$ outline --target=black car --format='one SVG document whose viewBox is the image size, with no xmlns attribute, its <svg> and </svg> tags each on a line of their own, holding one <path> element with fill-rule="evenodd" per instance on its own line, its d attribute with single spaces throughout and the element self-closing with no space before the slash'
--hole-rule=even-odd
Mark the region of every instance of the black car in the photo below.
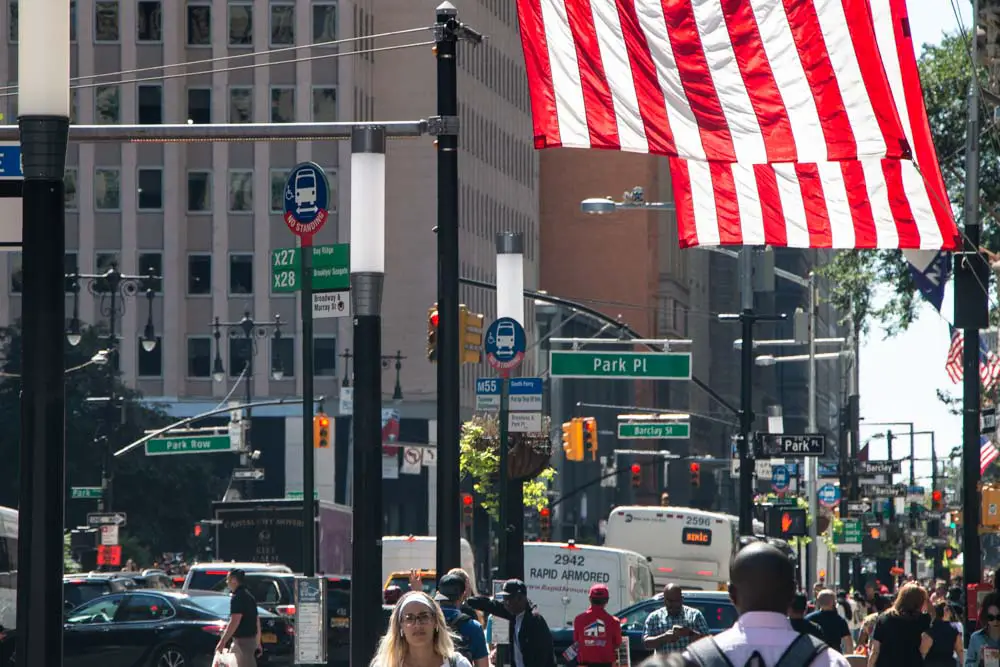
<svg viewBox="0 0 1000 667">
<path fill-rule="evenodd" d="M 327 665 L 340 667 L 349 663 L 351 584 L 349 576 L 325 575 L 327 582 L 327 612 L 328 616 L 327 643 Z M 295 574 L 269 571 L 246 572 L 246 586 L 261 607 L 294 623 L 295 607 L 294 588 Z M 224 580 L 216 584 L 214 591 L 226 591 L 226 584 Z"/>
<path fill-rule="evenodd" d="M 131 667 L 138 665 L 153 667 L 211 667 L 216 645 L 228 622 L 230 601 L 229 596 L 208 592 L 189 592 L 138 589 L 101 596 L 68 613 L 64 627 L 64 667 Z M 285 620 L 260 608 L 260 615 L 264 653 L 257 664 L 268 665 L 290 665 L 293 660 L 293 630 Z"/>
<path fill-rule="evenodd" d="M 682 592 L 684 605 L 694 608 L 702 613 L 713 635 L 728 629 L 734 625 L 738 617 L 738 613 L 726 592 L 686 590 Z M 646 618 L 655 610 L 663 607 L 663 595 L 659 594 L 652 598 L 635 604 L 613 615 L 622 621 L 623 635 L 628 638 L 632 664 L 637 664 L 650 655 L 652 651 L 644 647 L 642 642 Z M 553 628 L 552 633 L 557 662 L 561 664 L 567 664 L 563 652 L 573 644 L 573 628 Z M 575 664 L 575 660 L 568 663 Z"/>
<path fill-rule="evenodd" d="M 106 594 L 122 592 L 134 587 L 131 581 L 120 576 L 105 574 L 90 573 L 78 575 L 67 575 L 63 577 L 64 603 L 64 608 L 68 611 Z"/>
</svg>

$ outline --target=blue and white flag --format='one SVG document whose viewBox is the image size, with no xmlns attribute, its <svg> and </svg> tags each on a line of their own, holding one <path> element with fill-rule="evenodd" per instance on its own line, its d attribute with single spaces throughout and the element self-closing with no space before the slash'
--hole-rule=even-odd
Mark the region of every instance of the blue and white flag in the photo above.
<svg viewBox="0 0 1000 667">
<path fill-rule="evenodd" d="M 952 266 L 950 253 L 942 251 L 904 250 L 903 253 L 909 264 L 911 276 L 924 298 L 940 312 L 943 304 L 945 287 L 949 280 Z"/>
</svg>

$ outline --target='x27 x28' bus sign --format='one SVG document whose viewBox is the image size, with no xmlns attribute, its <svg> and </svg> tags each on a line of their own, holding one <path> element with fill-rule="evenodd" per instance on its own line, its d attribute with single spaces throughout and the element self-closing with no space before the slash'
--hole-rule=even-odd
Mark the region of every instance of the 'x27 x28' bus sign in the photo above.
<svg viewBox="0 0 1000 667">
<path fill-rule="evenodd" d="M 760 433 L 756 438 L 754 455 L 758 458 L 805 457 L 820 457 L 826 455 L 826 445 L 825 436 L 820 434 L 770 434 Z"/>
</svg>

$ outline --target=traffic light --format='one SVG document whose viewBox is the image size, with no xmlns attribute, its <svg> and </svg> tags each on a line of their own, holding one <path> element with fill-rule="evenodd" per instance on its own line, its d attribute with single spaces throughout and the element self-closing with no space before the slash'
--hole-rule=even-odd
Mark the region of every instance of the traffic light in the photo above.
<svg viewBox="0 0 1000 667">
<path fill-rule="evenodd" d="M 319 449 L 325 449 L 330 447 L 331 438 L 330 440 L 331 421 L 328 415 L 324 413 L 317 413 L 314 417 L 314 433 L 313 437 L 314 441 L 314 448 Z"/>
<path fill-rule="evenodd" d="M 584 460 L 583 427 L 583 420 L 580 418 L 574 418 L 569 422 L 562 423 L 562 435 L 563 449 L 565 453 L 567 461 L 579 462 Z"/>
<path fill-rule="evenodd" d="M 806 509 L 791 508 L 772 506 L 767 508 L 766 519 L 767 519 L 766 530 L 767 536 L 786 540 L 790 538 L 804 536 L 808 533 L 807 524 Z"/>
<path fill-rule="evenodd" d="M 436 302 L 428 311 L 427 354 L 428 360 L 433 363 L 437 363 L 437 345 L 438 337 L 439 315 Z"/>
<path fill-rule="evenodd" d="M 472 527 L 474 510 L 474 499 L 471 493 L 461 493 L 462 513 L 462 526 L 467 529 Z"/>
<path fill-rule="evenodd" d="M 201 537 L 203 529 L 201 524 L 199 523 L 200 524 L 195 524 L 193 532 L 195 537 Z"/>
<path fill-rule="evenodd" d="M 551 509 L 547 507 L 544 507 L 539 510 L 539 530 L 541 541 L 546 542 L 550 540 L 551 534 Z"/>
<path fill-rule="evenodd" d="M 597 422 L 595 418 L 591 417 L 587 417 L 582 420 L 583 452 L 589 452 L 592 460 L 597 460 L 598 444 Z"/>
<path fill-rule="evenodd" d="M 932 509 L 935 511 L 941 511 L 943 508 L 943 492 L 940 490 L 934 490 L 932 493 Z"/>
<path fill-rule="evenodd" d="M 479 363 L 482 358 L 482 352 L 484 321 L 484 315 L 472 312 L 464 304 L 460 306 L 460 325 L 462 337 L 462 363 Z"/>
<path fill-rule="evenodd" d="M 691 487 L 695 489 L 700 488 L 701 481 L 700 464 L 697 462 L 691 462 L 689 466 Z"/>
<path fill-rule="evenodd" d="M 950 561 L 955 557 L 955 553 L 954 549 L 950 547 L 946 547 L 943 552 L 944 558 Z"/>
<path fill-rule="evenodd" d="M 634 463 L 631 467 L 632 485 L 633 488 L 639 488 L 641 485 L 641 467 L 638 463 Z"/>
<path fill-rule="evenodd" d="M 872 526 L 869 530 L 869 537 L 873 540 L 881 540 L 882 536 L 882 532 L 880 528 L 876 526 Z"/>
</svg>

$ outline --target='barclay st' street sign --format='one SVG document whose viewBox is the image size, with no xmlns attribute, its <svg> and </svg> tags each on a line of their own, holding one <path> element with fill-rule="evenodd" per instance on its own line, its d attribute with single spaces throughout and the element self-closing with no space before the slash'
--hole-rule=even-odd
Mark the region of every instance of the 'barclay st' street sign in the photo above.
<svg viewBox="0 0 1000 667">
<path fill-rule="evenodd" d="M 690 423 L 676 422 L 660 422 L 656 423 L 618 423 L 618 439 L 685 439 L 690 437 Z"/>
<path fill-rule="evenodd" d="M 876 475 L 899 474 L 901 471 L 901 462 L 896 460 L 888 460 L 884 461 L 854 461 L 856 473 L 864 475 Z"/>
<path fill-rule="evenodd" d="M 559 351 L 553 350 L 550 354 L 550 377 L 578 378 L 691 380 L 692 374 L 691 353 Z"/>
</svg>

